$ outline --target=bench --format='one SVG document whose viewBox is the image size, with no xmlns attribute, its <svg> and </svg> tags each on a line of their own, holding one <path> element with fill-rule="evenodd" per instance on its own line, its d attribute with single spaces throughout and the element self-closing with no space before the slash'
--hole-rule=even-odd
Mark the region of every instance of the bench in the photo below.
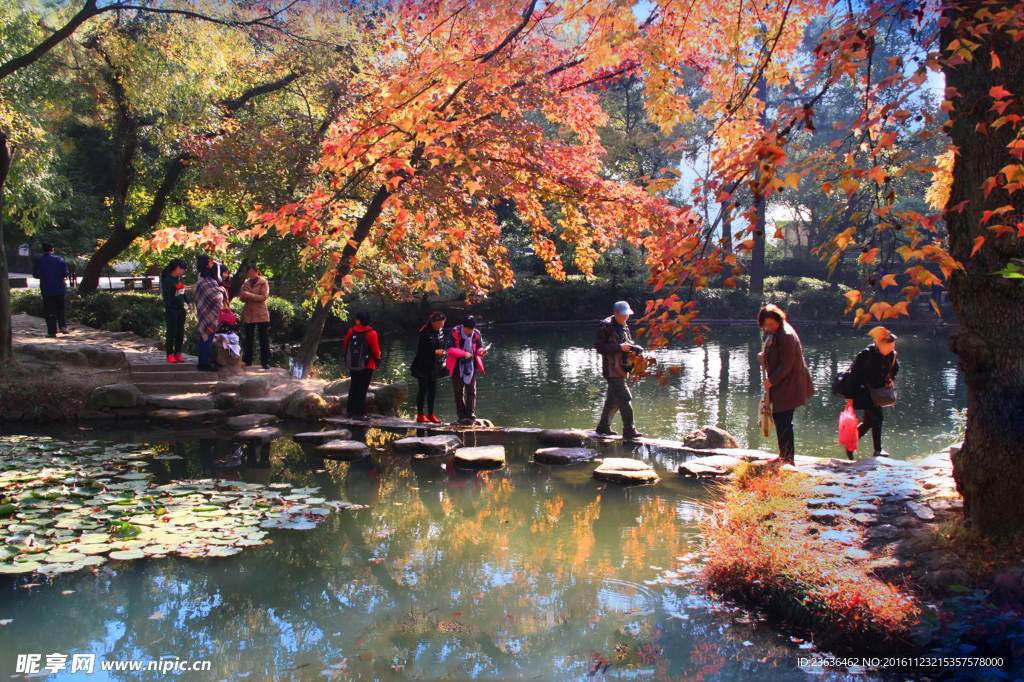
<svg viewBox="0 0 1024 682">
<path fill-rule="evenodd" d="M 28 288 L 28 277 L 9 277 L 9 285 L 11 289 L 22 288 Z"/>
<path fill-rule="evenodd" d="M 122 279 L 125 290 L 133 290 L 141 288 L 141 290 L 148 290 L 152 289 L 153 283 L 153 277 L 127 277 Z"/>
</svg>

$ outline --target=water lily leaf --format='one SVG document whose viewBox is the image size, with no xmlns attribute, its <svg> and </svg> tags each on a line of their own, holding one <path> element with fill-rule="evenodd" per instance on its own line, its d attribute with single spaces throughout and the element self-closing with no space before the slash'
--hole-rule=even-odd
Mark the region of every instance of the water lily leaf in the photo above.
<svg viewBox="0 0 1024 682">
<path fill-rule="evenodd" d="M 110 552 L 109 557 L 114 560 L 121 561 L 126 561 L 139 559 L 146 556 L 144 552 L 136 549 L 130 549 L 128 550 L 121 550 Z"/>
<path fill-rule="evenodd" d="M 86 555 L 77 552 L 63 551 L 54 551 L 42 557 L 44 562 L 51 563 L 73 563 L 85 559 Z"/>
<path fill-rule="evenodd" d="M 225 557 L 235 555 L 243 550 L 239 547 L 213 547 L 209 549 L 208 554 L 211 557 Z"/>
<path fill-rule="evenodd" d="M 42 564 L 34 561 L 24 561 L 10 564 L 4 564 L 0 565 L 0 574 L 21 574 L 35 571 L 42 567 Z"/>
</svg>

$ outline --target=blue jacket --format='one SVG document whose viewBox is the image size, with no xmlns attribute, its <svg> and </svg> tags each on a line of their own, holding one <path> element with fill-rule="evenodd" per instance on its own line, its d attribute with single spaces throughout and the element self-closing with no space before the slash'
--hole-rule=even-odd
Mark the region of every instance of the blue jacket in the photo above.
<svg viewBox="0 0 1024 682">
<path fill-rule="evenodd" d="M 59 296 L 66 293 L 66 283 L 65 279 L 68 275 L 68 269 L 65 260 L 51 253 L 47 253 L 36 260 L 33 270 L 33 276 L 39 279 L 42 296 Z"/>
</svg>

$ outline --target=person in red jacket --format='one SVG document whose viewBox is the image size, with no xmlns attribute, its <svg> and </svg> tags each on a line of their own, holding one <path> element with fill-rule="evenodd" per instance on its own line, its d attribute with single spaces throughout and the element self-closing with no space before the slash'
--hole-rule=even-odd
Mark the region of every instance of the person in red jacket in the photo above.
<svg viewBox="0 0 1024 682">
<path fill-rule="evenodd" d="M 350 417 L 361 419 L 366 417 L 366 398 L 373 372 L 377 367 L 381 357 L 377 332 L 370 327 L 370 315 L 368 311 L 362 310 L 356 313 L 356 324 L 347 332 L 344 342 L 345 362 L 351 373 L 350 389 L 347 404 L 347 412 Z"/>
</svg>

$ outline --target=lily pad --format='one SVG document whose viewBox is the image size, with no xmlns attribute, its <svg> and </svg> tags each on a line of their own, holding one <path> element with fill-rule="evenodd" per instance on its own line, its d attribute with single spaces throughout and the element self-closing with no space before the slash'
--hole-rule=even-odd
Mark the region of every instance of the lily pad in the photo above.
<svg viewBox="0 0 1024 682">
<path fill-rule="evenodd" d="M 119 550 L 111 552 L 110 551 L 109 558 L 118 561 L 126 561 L 140 559 L 146 557 L 145 553 L 139 550 Z"/>
</svg>

